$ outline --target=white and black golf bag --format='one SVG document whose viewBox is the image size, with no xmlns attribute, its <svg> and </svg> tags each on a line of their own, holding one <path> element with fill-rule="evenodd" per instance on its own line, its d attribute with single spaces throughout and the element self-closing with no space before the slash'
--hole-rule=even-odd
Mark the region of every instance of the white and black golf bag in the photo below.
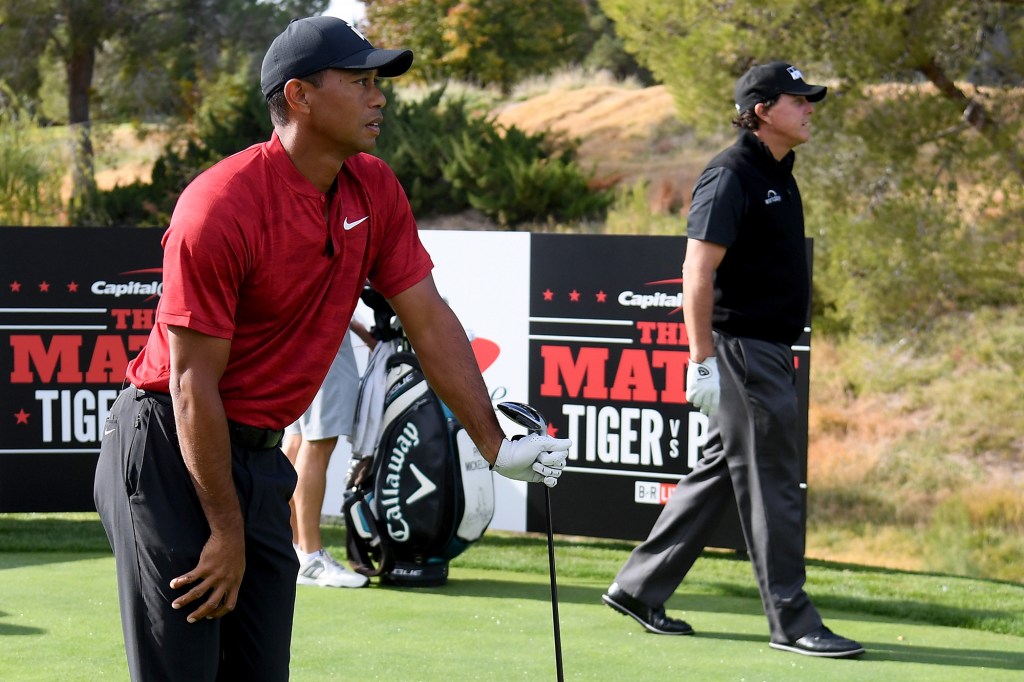
<svg viewBox="0 0 1024 682">
<path fill-rule="evenodd" d="M 354 569 L 367 576 L 380 576 L 382 583 L 400 586 L 434 586 L 446 583 L 449 562 L 482 536 L 494 515 L 494 490 L 491 470 L 463 428 L 426 382 L 417 358 L 398 337 L 379 343 L 395 343 L 400 348 L 386 357 L 380 437 L 372 456 L 353 461 L 343 499 L 348 558 Z M 377 312 L 382 300 L 371 302 L 364 298 Z M 363 382 L 372 381 L 371 371 L 365 372 Z M 374 387 L 361 385 L 361 394 Z"/>
</svg>

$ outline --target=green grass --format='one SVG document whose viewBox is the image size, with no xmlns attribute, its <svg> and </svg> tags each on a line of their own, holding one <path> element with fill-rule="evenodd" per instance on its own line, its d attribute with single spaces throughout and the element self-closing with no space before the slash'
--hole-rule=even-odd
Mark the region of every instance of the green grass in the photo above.
<svg viewBox="0 0 1024 682">
<path fill-rule="evenodd" d="M 815 532 L 813 549 L 821 557 L 848 550 L 851 535 L 871 540 L 879 556 L 908 557 L 916 561 L 899 564 L 959 575 L 1021 581 L 1024 575 L 1024 442 L 1020 426 L 1024 421 L 1024 307 L 982 308 L 968 314 L 951 314 L 937 318 L 930 327 L 893 342 L 859 336 L 818 338 L 811 363 L 812 412 L 819 416 L 809 430 L 812 443 L 809 503 L 810 524 L 830 529 L 837 542 L 822 544 L 830 535 Z M 886 534 L 870 534 L 870 526 L 886 529 Z"/>
<path fill-rule="evenodd" d="M 885 570 L 826 562 L 810 562 L 807 587 L 830 627 L 865 644 L 869 652 L 858 661 L 815 660 L 774 651 L 767 646 L 767 628 L 748 562 L 726 553 L 707 553 L 666 606 L 696 626 L 697 637 L 661 637 L 645 634 L 637 625 L 600 604 L 600 596 L 632 548 L 632 543 L 561 537 L 555 542 L 563 659 L 566 680 L 615 680 L 674 676 L 702 680 L 912 680 L 1019 679 L 1024 666 L 1024 584 Z M 493 532 L 452 563 L 449 583 L 440 588 L 339 590 L 300 588 L 296 605 L 292 680 L 465 680 L 554 679 L 554 657 L 546 540 L 542 536 Z M 0 680 L 127 680 L 120 630 L 113 563 L 95 514 L 0 514 Z M 334 554 L 343 555 L 344 529 L 325 527 L 325 540 Z"/>
</svg>

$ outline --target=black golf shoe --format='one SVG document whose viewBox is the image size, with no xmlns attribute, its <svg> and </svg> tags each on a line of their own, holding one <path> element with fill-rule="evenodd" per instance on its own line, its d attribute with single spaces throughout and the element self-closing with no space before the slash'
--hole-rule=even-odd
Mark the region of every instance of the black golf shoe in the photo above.
<svg viewBox="0 0 1024 682">
<path fill-rule="evenodd" d="M 671 635 L 693 635 L 694 631 L 691 626 L 684 621 L 667 617 L 664 607 L 652 608 L 644 604 L 621 589 L 617 583 L 613 583 L 602 597 L 603 602 L 620 613 L 631 617 L 643 626 L 648 631 L 656 634 Z"/>
<path fill-rule="evenodd" d="M 823 625 L 817 629 L 791 642 L 778 643 L 774 642 L 769 643 L 772 648 L 808 656 L 836 658 L 854 657 L 862 654 L 866 651 L 859 643 L 835 634 Z"/>
</svg>

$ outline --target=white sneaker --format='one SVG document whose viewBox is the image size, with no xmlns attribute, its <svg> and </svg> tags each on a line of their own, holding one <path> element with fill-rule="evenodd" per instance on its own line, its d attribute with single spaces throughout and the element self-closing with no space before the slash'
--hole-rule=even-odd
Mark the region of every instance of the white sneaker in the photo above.
<svg viewBox="0 0 1024 682">
<path fill-rule="evenodd" d="M 338 563 L 323 547 L 317 552 L 300 560 L 300 565 L 296 583 L 300 585 L 311 585 L 323 587 L 335 587 L 358 588 L 366 586 L 369 579 L 365 576 L 348 570 Z"/>
</svg>

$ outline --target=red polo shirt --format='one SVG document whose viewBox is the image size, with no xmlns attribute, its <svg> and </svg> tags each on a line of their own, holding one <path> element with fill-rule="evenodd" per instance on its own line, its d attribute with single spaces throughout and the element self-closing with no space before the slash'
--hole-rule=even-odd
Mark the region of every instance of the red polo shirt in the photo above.
<svg viewBox="0 0 1024 682">
<path fill-rule="evenodd" d="M 255 145 L 216 164 L 196 178 L 180 196 L 164 239 L 163 292 L 153 329 L 145 347 L 128 367 L 128 379 L 141 389 L 168 392 L 170 371 L 167 325 L 181 326 L 232 342 L 229 361 L 219 386 L 228 418 L 255 427 L 282 428 L 297 419 L 311 402 L 336 355 L 366 279 L 388 299 L 422 280 L 432 270 L 432 262 L 421 243 L 406 195 L 390 168 L 377 158 L 363 153 L 345 161 L 325 220 L 324 208 L 329 199 L 298 172 L 275 134 L 268 142 Z"/>
</svg>

